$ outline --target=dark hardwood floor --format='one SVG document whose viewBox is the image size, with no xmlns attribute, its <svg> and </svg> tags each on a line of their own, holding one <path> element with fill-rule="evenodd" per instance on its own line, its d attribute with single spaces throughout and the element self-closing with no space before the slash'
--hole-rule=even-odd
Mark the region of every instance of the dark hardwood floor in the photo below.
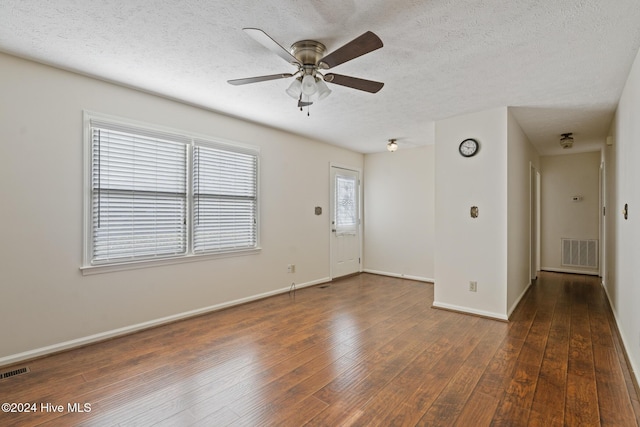
<svg viewBox="0 0 640 427">
<path fill-rule="evenodd" d="M 340 425 L 509 426 L 638 426 L 640 405 L 607 301 L 597 277 L 542 273 L 507 323 L 430 308 L 433 301 L 433 284 L 364 274 L 202 316 L 25 363 L 32 372 L 0 381 L 0 402 L 35 403 L 35 413 L 0 413 L 0 425 L 169 426 L 336 426 Z M 76 404 L 87 412 L 69 412 L 68 404 Z"/>
</svg>

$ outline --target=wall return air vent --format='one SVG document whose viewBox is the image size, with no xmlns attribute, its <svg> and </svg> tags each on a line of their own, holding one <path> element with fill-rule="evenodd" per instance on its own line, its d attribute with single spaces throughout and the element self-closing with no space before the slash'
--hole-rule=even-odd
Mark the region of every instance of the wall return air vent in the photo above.
<svg viewBox="0 0 640 427">
<path fill-rule="evenodd" d="M 569 239 L 564 238 L 561 239 L 562 249 L 562 265 L 565 266 L 592 268 L 598 268 L 598 240 L 591 240 Z"/>
</svg>

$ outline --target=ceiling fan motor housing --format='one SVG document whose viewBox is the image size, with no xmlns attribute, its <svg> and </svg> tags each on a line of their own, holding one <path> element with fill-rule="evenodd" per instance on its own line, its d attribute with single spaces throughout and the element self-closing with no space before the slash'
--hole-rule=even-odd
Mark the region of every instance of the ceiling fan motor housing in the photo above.
<svg viewBox="0 0 640 427">
<path fill-rule="evenodd" d="M 295 43 L 290 47 L 291 54 L 305 66 L 311 66 L 316 67 L 320 59 L 323 58 L 327 48 L 322 43 L 312 40 L 303 40 Z"/>
</svg>

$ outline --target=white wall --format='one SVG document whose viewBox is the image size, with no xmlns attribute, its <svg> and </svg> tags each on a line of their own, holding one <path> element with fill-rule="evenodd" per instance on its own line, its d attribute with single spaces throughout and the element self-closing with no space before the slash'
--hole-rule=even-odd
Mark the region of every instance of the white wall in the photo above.
<svg viewBox="0 0 640 427">
<path fill-rule="evenodd" d="M 0 365 L 126 330 L 132 326 L 285 289 L 294 281 L 301 285 L 329 280 L 329 163 L 334 162 L 363 169 L 363 155 L 136 91 L 6 55 L 0 54 L 0 207 L 0 288 L 3 303 L 0 312 Z M 261 254 L 85 276 L 79 270 L 82 260 L 83 165 L 82 114 L 84 109 L 201 134 L 261 146 Z M 288 275 L 286 266 L 291 263 L 296 264 L 296 273 Z M 314 215 L 314 206 L 323 206 L 323 216 Z"/>
<path fill-rule="evenodd" d="M 607 219 L 607 275 L 604 282 L 623 341 L 637 379 L 640 380 L 640 312 L 637 308 L 640 304 L 640 275 L 637 264 L 640 259 L 640 169 L 640 120 L 640 51 L 632 67 L 618 106 L 611 133 L 614 137 L 614 146 L 604 148 L 607 174 L 606 197 Z M 629 205 L 629 216 L 627 220 L 623 219 L 622 211 L 625 204 Z"/>
<path fill-rule="evenodd" d="M 532 251 L 535 247 L 532 241 L 531 222 L 536 216 L 532 216 L 531 195 L 531 167 L 540 170 L 540 157 L 524 133 L 520 125 L 509 110 L 508 119 L 508 169 L 507 184 L 508 198 L 507 233 L 508 239 L 507 262 L 508 269 L 507 278 L 507 290 L 506 301 L 509 315 L 511 314 L 531 283 L 531 261 Z"/>
<path fill-rule="evenodd" d="M 408 148 L 403 144 L 395 153 L 385 152 L 365 155 L 364 184 L 364 219 L 365 223 L 364 248 L 365 271 L 426 281 L 433 281 L 434 273 L 434 241 L 435 237 L 434 222 L 434 145 L 415 148 Z"/>
<path fill-rule="evenodd" d="M 501 108 L 450 118 L 436 123 L 435 148 L 435 204 L 437 208 L 435 217 L 436 237 L 434 306 L 505 319 L 507 315 L 506 299 L 507 291 L 507 107 Z M 480 144 L 480 152 L 472 158 L 463 158 L 458 151 L 459 142 L 467 138 L 476 138 Z M 479 217 L 475 219 L 470 218 L 470 206 L 479 207 Z M 469 292 L 469 281 L 477 281 L 477 292 Z"/>
<path fill-rule="evenodd" d="M 541 259 L 542 270 L 592 273 L 597 274 L 598 268 L 573 267 L 562 266 L 561 259 L 561 238 L 584 239 L 599 239 L 600 194 L 599 189 L 601 152 L 583 153 L 541 157 L 542 178 L 541 183 L 542 188 L 541 199 Z M 579 202 L 572 202 L 572 196 L 580 196 L 584 199 Z"/>
</svg>

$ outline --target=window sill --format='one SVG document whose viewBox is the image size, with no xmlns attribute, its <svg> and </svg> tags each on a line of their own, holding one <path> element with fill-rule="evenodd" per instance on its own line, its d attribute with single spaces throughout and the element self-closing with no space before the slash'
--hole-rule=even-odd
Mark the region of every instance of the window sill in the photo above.
<svg viewBox="0 0 640 427">
<path fill-rule="evenodd" d="M 159 259 L 134 261 L 115 264 L 99 265 L 89 265 L 80 267 L 83 276 L 106 273 L 146 268 L 161 266 L 204 261 L 217 259 L 251 255 L 257 254 L 261 252 L 261 247 L 256 248 L 218 253 L 214 253 L 198 255 L 188 255 L 180 257 L 165 258 Z"/>
</svg>

